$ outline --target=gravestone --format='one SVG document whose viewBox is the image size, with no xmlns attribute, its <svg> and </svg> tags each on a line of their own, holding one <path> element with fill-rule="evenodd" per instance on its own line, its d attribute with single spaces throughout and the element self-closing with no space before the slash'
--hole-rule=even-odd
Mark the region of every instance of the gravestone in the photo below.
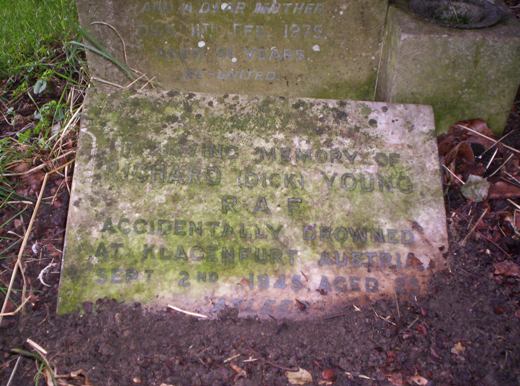
<svg viewBox="0 0 520 386">
<path fill-rule="evenodd" d="M 454 29 L 434 24 L 395 6 L 391 6 L 388 13 L 384 53 L 379 74 L 376 99 L 396 103 L 418 103 L 432 105 L 435 113 L 437 132 L 445 132 L 457 121 L 479 118 L 484 119 L 496 133 L 501 133 L 504 129 L 520 83 L 520 23 L 511 15 L 492 27 L 477 29 Z"/>
<path fill-rule="evenodd" d="M 335 312 L 350 301 L 399 294 L 416 294 L 425 289 L 432 272 L 442 267 L 447 244 L 445 217 L 432 110 L 427 106 L 333 100 L 162 92 L 133 94 L 89 93 L 81 129 L 69 212 L 59 299 L 59 313 L 77 310 L 83 302 L 105 297 L 142 302 L 153 308 L 169 304 L 213 316 L 227 306 L 236 307 L 241 315 L 305 318 Z"/>
<path fill-rule="evenodd" d="M 379 63 L 388 0 L 266 1 L 93 0 L 77 0 L 80 22 L 93 38 L 120 62 L 125 64 L 125 50 L 129 66 L 154 77 L 164 89 L 178 89 L 188 91 L 328 98 L 374 99 L 376 76 Z M 116 65 L 87 50 L 90 70 L 95 77 L 123 85 L 130 83 Z"/>
</svg>

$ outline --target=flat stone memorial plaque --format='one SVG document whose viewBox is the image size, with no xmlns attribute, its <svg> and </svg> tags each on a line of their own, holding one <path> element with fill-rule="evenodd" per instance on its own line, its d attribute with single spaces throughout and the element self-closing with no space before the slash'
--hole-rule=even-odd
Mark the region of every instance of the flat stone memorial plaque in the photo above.
<svg viewBox="0 0 520 386">
<path fill-rule="evenodd" d="M 332 312 L 355 298 L 373 299 L 384 295 L 413 294 L 423 291 L 432 272 L 444 266 L 442 254 L 447 247 L 445 217 L 432 110 L 427 106 L 328 100 L 270 97 L 216 96 L 167 92 L 150 94 L 89 94 L 83 119 L 67 227 L 64 264 L 60 286 L 59 312 L 68 312 L 79 308 L 82 302 L 104 297 L 143 302 L 153 307 L 169 304 L 213 316 L 226 306 L 237 307 L 241 315 L 305 318 Z"/>
<path fill-rule="evenodd" d="M 165 89 L 175 88 L 187 91 L 316 97 L 374 100 L 377 69 L 379 64 L 388 0 L 262 1 L 97 0 L 77 0 L 80 22 L 97 43 L 86 42 L 97 47 L 102 46 L 120 62 L 125 64 L 125 51 L 128 65 L 154 78 Z M 96 77 L 125 85 L 130 82 L 115 65 L 91 51 L 87 51 L 91 73 Z"/>
</svg>

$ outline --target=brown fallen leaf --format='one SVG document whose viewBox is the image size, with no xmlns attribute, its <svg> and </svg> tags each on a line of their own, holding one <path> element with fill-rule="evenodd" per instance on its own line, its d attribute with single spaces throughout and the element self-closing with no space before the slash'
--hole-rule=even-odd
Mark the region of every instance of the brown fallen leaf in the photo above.
<svg viewBox="0 0 520 386">
<path fill-rule="evenodd" d="M 387 381 L 393 385 L 394 386 L 404 386 L 405 384 L 402 374 L 398 373 L 390 373 L 392 374 L 387 374 L 386 377 Z"/>
<path fill-rule="evenodd" d="M 229 366 L 230 367 L 232 368 L 234 372 L 241 376 L 247 376 L 247 374 L 245 370 L 241 367 L 238 366 L 233 363 L 230 363 Z"/>
<path fill-rule="evenodd" d="M 458 341 L 460 342 L 454 343 L 456 344 L 452 347 L 451 352 L 452 353 L 456 355 L 460 355 L 465 351 L 465 347 L 463 346 L 462 342 Z"/>
<path fill-rule="evenodd" d="M 426 325 L 423 323 L 418 323 L 415 328 L 418 333 L 424 336 L 425 336 L 429 333 L 428 332 Z"/>
<path fill-rule="evenodd" d="M 9 171 L 15 173 L 23 173 L 29 170 L 30 169 L 30 165 L 29 162 L 23 161 L 17 163 L 12 167 L 11 167 Z"/>
<path fill-rule="evenodd" d="M 15 229 L 19 229 L 21 228 L 23 224 L 22 220 L 17 218 L 17 219 L 14 220 L 13 223 Z"/>
<path fill-rule="evenodd" d="M 416 385 L 423 386 L 427 385 L 429 381 L 425 378 L 419 375 L 416 375 L 409 378 L 409 383 L 413 384 L 411 385 Z"/>
<path fill-rule="evenodd" d="M 335 372 L 334 369 L 328 368 L 326 369 L 324 369 L 321 374 L 322 378 L 326 381 L 333 382 L 335 381 L 337 377 Z"/>
<path fill-rule="evenodd" d="M 288 382 L 293 385 L 303 385 L 308 384 L 313 382 L 313 379 L 311 373 L 306 370 L 302 368 L 298 368 L 300 369 L 296 372 L 287 371 L 285 374 L 288 379 Z"/>
<path fill-rule="evenodd" d="M 73 371 L 68 374 L 62 375 L 56 375 L 55 377 L 58 386 L 70 386 L 70 381 L 74 381 L 76 385 L 85 386 L 93 386 L 93 385 L 88 378 L 85 371 L 80 368 L 79 370 Z"/>
<path fill-rule="evenodd" d="M 520 197 L 520 187 L 514 185 L 503 181 L 499 181 L 492 184 L 489 189 L 489 199 L 500 199 Z"/>
<path fill-rule="evenodd" d="M 520 278 L 520 266 L 512 261 L 508 260 L 507 260 L 497 263 L 493 264 L 495 269 L 494 274 L 497 275 L 511 277 L 516 277 Z"/>
</svg>

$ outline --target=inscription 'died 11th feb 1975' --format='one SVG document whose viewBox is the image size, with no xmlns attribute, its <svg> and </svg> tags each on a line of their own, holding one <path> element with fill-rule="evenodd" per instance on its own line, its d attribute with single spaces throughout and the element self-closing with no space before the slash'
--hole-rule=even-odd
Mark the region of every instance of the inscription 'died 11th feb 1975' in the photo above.
<svg viewBox="0 0 520 386">
<path fill-rule="evenodd" d="M 215 96 L 172 92 L 149 94 L 90 94 L 82 126 L 69 215 L 59 301 L 59 312 L 75 310 L 81 303 L 106 296 L 158 305 L 172 304 L 212 315 L 229 306 L 236 307 L 242 315 L 300 318 L 324 313 L 356 297 L 373 298 L 387 293 L 416 293 L 423 289 L 433 270 L 443 266 L 441 252 L 447 245 L 445 219 L 431 107 L 413 105 L 392 105 L 383 103 L 264 97 Z M 300 304 L 308 305 L 302 313 Z"/>
<path fill-rule="evenodd" d="M 190 91 L 224 93 L 239 93 L 330 98 L 373 99 L 388 0 L 273 1 L 133 0 L 78 0 L 78 10 L 82 26 L 117 58 L 153 78 L 167 89 L 172 88 Z M 129 81 L 114 65 L 98 55 L 87 52 L 90 69 L 95 77 L 123 84 Z M 106 23 L 118 31 L 125 41 L 125 52 L 118 36 Z"/>
</svg>

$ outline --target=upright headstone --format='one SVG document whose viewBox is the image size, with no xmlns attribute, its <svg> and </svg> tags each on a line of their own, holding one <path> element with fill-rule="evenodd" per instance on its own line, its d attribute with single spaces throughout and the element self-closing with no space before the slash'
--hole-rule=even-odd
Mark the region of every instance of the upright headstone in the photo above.
<svg viewBox="0 0 520 386">
<path fill-rule="evenodd" d="M 404 10 L 391 6 L 388 13 L 384 53 L 377 86 L 377 99 L 395 103 L 417 103 L 433 105 L 438 133 L 447 131 L 450 126 L 460 120 L 479 118 L 484 119 L 497 134 L 503 131 L 520 84 L 520 23 L 512 17 L 507 18 L 494 26 L 481 29 L 455 29 L 436 25 Z"/>
<path fill-rule="evenodd" d="M 95 40 L 118 60 L 154 78 L 165 89 L 178 89 L 188 91 L 274 95 L 326 98 L 344 98 L 373 100 L 388 0 L 274 1 L 246 1 L 114 0 L 77 0 L 81 24 Z M 91 51 L 87 51 L 91 72 L 95 77 L 124 85 L 130 83 L 116 65 Z"/>
<path fill-rule="evenodd" d="M 213 316 L 226 306 L 237 307 L 242 315 L 302 318 L 334 311 L 354 298 L 374 298 L 384 295 L 416 293 L 424 289 L 431 272 L 443 266 L 443 252 L 447 247 L 445 216 L 431 107 L 341 100 L 294 99 L 166 92 L 151 94 L 89 94 L 81 131 L 69 213 L 59 299 L 59 312 L 75 311 L 84 302 L 107 296 L 159 306 L 169 304 Z"/>
</svg>

